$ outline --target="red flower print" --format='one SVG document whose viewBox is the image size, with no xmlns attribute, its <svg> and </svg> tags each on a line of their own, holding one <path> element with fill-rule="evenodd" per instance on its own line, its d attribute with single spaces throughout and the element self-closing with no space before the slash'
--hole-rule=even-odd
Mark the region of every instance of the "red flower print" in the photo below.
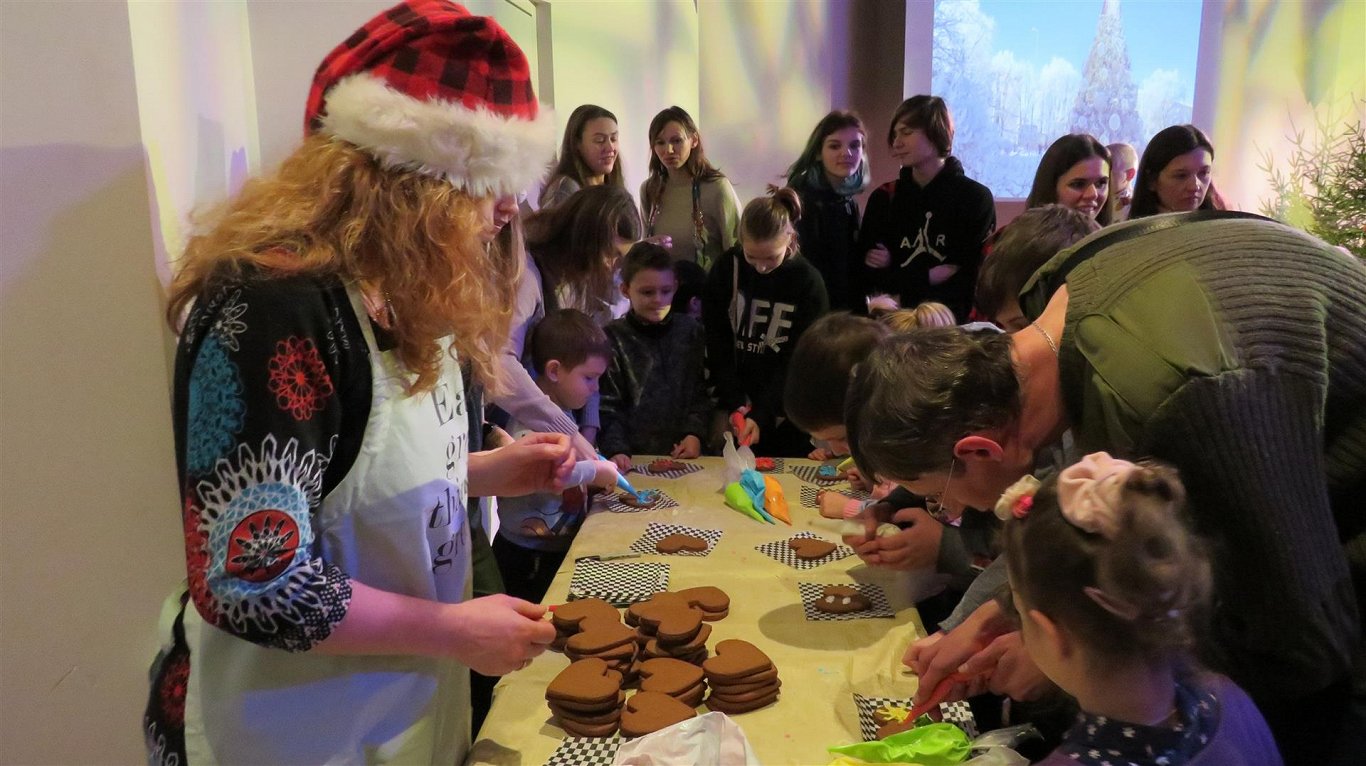
<svg viewBox="0 0 1366 766">
<path fill-rule="evenodd" d="M 277 510 L 263 510 L 252 514 L 238 523 L 229 536 L 229 545 L 225 567 L 228 574 L 250 582 L 267 582 L 273 579 L 287 568 L 293 559 L 298 546 L 299 532 L 297 524 L 288 514 Z"/>
<path fill-rule="evenodd" d="M 290 413 L 297 420 L 306 420 L 322 409 L 327 400 L 334 392 L 334 386 L 312 339 L 291 337 L 277 343 L 276 353 L 269 362 L 269 388 L 277 396 L 277 406 Z"/>
<path fill-rule="evenodd" d="M 166 658 L 161 674 L 159 696 L 164 722 L 168 728 L 175 729 L 183 725 L 185 705 L 190 668 L 188 654 L 177 650 Z"/>
<path fill-rule="evenodd" d="M 207 535 L 200 530 L 200 509 L 195 506 L 192 499 L 187 497 L 183 511 L 183 519 L 185 542 L 188 586 L 191 597 L 201 615 L 206 615 L 205 619 L 212 624 L 217 624 L 217 614 L 216 601 L 207 584 L 207 571 L 210 564 Z"/>
</svg>

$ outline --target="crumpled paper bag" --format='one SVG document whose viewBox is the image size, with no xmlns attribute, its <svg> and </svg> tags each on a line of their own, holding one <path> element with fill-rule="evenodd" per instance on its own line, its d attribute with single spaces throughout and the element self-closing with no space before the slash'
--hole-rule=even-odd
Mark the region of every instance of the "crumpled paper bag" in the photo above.
<svg viewBox="0 0 1366 766">
<path fill-rule="evenodd" d="M 726 714 L 713 711 L 620 745 L 613 762 L 614 766 L 673 766 L 677 764 L 725 764 L 729 766 L 761 766 L 740 726 Z"/>
</svg>

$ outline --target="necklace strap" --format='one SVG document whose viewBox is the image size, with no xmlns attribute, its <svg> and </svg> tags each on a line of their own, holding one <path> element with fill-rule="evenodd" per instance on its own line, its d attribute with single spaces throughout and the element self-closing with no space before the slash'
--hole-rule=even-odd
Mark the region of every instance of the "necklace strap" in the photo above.
<svg viewBox="0 0 1366 766">
<path fill-rule="evenodd" d="M 1055 356 L 1059 356 L 1059 348 L 1051 334 L 1036 321 L 1031 321 L 1031 326 L 1040 333 Z"/>
</svg>

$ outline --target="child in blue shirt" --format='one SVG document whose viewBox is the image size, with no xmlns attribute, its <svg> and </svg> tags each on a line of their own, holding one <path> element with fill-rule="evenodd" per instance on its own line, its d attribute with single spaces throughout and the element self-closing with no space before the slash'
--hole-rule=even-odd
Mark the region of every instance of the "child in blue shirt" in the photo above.
<svg viewBox="0 0 1366 766">
<path fill-rule="evenodd" d="M 576 465 L 567 489 L 559 494 L 539 494 L 498 499 L 499 528 L 492 547 L 507 593 L 534 603 L 541 602 L 588 510 L 593 488 L 614 487 L 619 473 L 608 460 L 583 460 Z M 590 317 L 574 308 L 550 312 L 534 329 L 529 344 L 537 385 L 556 405 L 572 416 L 598 391 L 599 380 L 612 357 L 605 333 Z M 514 420 L 507 427 L 513 438 L 529 431 Z"/>
</svg>

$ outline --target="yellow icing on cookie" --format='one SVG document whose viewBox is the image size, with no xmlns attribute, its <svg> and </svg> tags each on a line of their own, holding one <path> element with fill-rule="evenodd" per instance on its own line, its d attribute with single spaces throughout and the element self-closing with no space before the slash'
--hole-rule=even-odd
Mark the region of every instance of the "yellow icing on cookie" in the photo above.
<svg viewBox="0 0 1366 766">
<path fill-rule="evenodd" d="M 879 716 L 890 722 L 895 722 L 900 723 L 905 721 L 908 717 L 910 713 L 909 709 L 901 706 L 893 705 L 884 705 L 876 711 Z"/>
</svg>

